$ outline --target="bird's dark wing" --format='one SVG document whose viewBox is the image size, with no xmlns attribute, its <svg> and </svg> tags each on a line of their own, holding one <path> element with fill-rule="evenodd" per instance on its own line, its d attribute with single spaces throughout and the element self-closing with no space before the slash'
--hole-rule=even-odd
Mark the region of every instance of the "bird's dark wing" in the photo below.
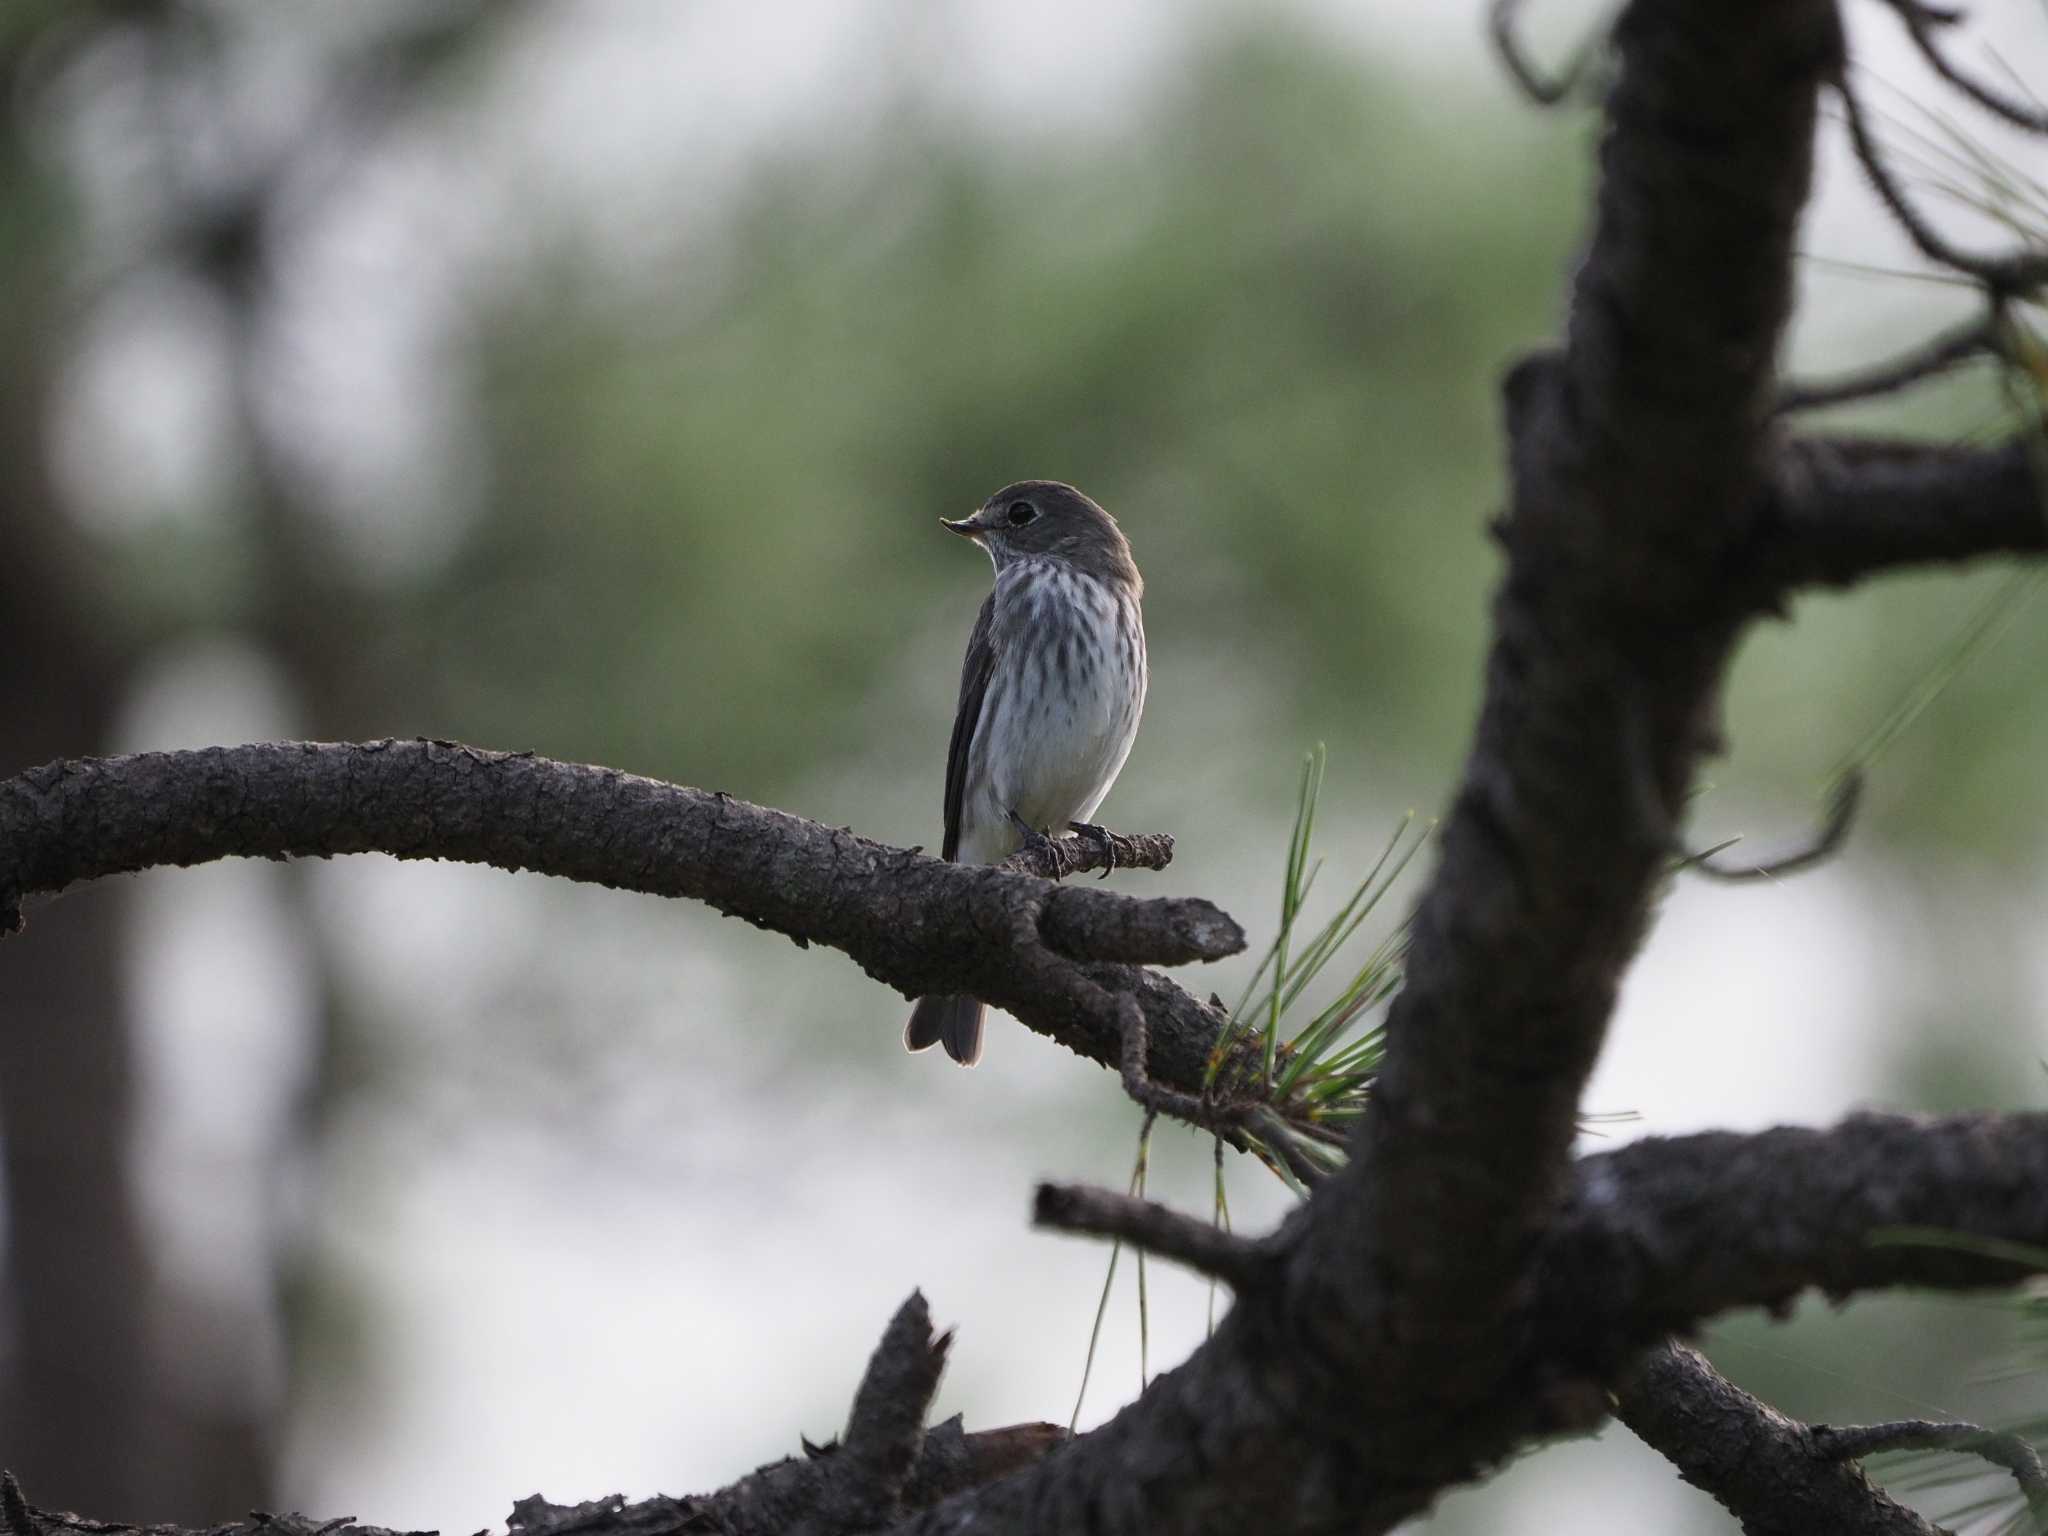
<svg viewBox="0 0 2048 1536">
<path fill-rule="evenodd" d="M 959 699 L 948 754 L 945 787 L 943 858 L 955 861 L 959 847 L 965 786 L 972 743 L 996 659 L 992 632 L 995 595 L 992 590 L 981 608 L 972 631 L 963 665 Z"/>
</svg>

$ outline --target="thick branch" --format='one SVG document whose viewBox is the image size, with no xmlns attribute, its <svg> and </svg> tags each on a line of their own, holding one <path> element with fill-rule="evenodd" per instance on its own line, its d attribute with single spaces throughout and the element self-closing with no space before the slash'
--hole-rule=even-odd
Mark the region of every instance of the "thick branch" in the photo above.
<svg viewBox="0 0 2048 1536">
<path fill-rule="evenodd" d="M 1809 1536 L 1816 1532 L 1856 1532 L 1876 1536 L 1939 1536 L 1938 1529 L 1873 1486 L 1857 1468 L 1823 1452 L 1812 1431 L 1723 1379 L 1700 1354 L 1684 1346 L 1670 1343 L 1647 1353 L 1617 1391 L 1616 1416 L 1642 1439 L 1672 1461 L 1684 1480 L 1710 1494 L 1739 1520 L 1748 1536 Z"/>
<path fill-rule="evenodd" d="M 1675 817 L 1714 738 L 1720 681 L 1746 616 L 1718 576 L 1750 535 L 1779 335 L 1790 307 L 1793 237 L 1808 187 L 1818 85 L 1840 67 L 1837 16 L 1825 0 L 1706 6 L 1638 0 L 1621 18 L 1596 232 L 1578 276 L 1566 349 L 1520 367 L 1507 384 L 1513 498 L 1499 529 L 1509 568 L 1496 602 L 1484 706 L 1458 798 L 1441 835 L 1442 862 L 1415 915 L 1404 990 L 1390 1013 L 1386 1061 L 1352 1163 L 1318 1192 L 1292 1275 L 1299 1324 L 1368 1386 L 1362 1419 L 1377 1426 L 1351 1477 L 1376 1488 L 1369 1523 L 1397 1520 L 1522 1436 L 1576 1417 L 1581 1394 L 1548 1390 L 1559 1370 L 1538 1368 L 1511 1330 L 1532 1240 L 1550 1218 L 1567 1172 L 1578 1102 L 1667 862 Z"/>
<path fill-rule="evenodd" d="M 1541 1296 L 1531 1326 L 1577 1338 L 1569 1348 L 1600 1358 L 1738 1306 L 1786 1307 L 1808 1287 L 1840 1299 L 1861 1290 L 1898 1286 L 1959 1289 L 2005 1286 L 2048 1267 L 2048 1114 L 1966 1116 L 1932 1120 L 1876 1115 L 1855 1116 L 1830 1129 L 1780 1128 L 1751 1135 L 1718 1133 L 1645 1141 L 1579 1161 L 1573 1188 L 1557 1214 L 1538 1260 Z M 1618 1323 L 1628 1335 L 1598 1336 Z"/>
<path fill-rule="evenodd" d="M 1221 1011 L 1134 965 L 1218 958 L 1243 947 L 1242 930 L 1212 904 L 1192 897 L 1139 900 L 1089 886 L 1059 886 L 1001 869 L 950 864 L 715 793 L 599 768 L 420 739 L 353 744 L 279 743 L 54 763 L 0 782 L 0 933 L 24 897 L 119 873 L 240 856 L 283 858 L 373 852 L 490 864 L 660 895 L 693 897 L 769 930 L 843 950 L 873 976 L 905 993 L 972 992 L 1105 1066 L 1120 1066 L 1121 1033 L 1090 1010 L 1101 989 L 1132 992 L 1146 1013 L 1154 1077 L 1189 1088 L 1199 1086 L 1222 1021 Z"/>
<path fill-rule="evenodd" d="M 1775 456 L 1757 531 L 1759 602 L 1772 603 L 1803 586 L 1845 587 L 1887 571 L 1968 561 L 1994 555 L 2037 555 L 2048 550 L 2048 520 L 2041 486 L 2036 483 L 2027 443 L 2015 440 L 1988 447 L 1845 438 L 1795 438 L 1781 445 Z"/>
</svg>

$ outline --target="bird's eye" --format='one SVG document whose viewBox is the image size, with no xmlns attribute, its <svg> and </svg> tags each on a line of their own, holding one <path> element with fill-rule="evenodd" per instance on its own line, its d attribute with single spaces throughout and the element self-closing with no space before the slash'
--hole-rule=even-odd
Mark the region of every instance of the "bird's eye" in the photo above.
<svg viewBox="0 0 2048 1536">
<path fill-rule="evenodd" d="M 1008 524 L 1013 527 L 1022 527 L 1034 521 L 1038 515 L 1037 509 L 1028 501 L 1019 500 L 1010 504 L 1007 510 L 1006 517 Z"/>
</svg>

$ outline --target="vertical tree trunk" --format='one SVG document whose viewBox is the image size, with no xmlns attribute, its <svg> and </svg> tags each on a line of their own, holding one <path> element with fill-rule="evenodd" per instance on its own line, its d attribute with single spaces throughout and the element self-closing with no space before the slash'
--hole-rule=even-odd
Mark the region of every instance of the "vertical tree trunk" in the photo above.
<svg viewBox="0 0 2048 1536">
<path fill-rule="evenodd" d="M 6 1235 L 0 1290 L 0 1464 L 17 1472 L 46 1505 L 204 1523 L 268 1500 L 271 1434 L 256 1403 L 203 1408 L 167 1378 L 159 1336 L 158 1291 L 130 1170 L 137 1081 L 122 949 L 126 901 L 115 886 L 31 913 L 38 937 L 0 971 L 0 1172 L 4 1172 Z M 0 773 L 107 745 L 129 672 L 119 619 L 94 581 L 48 471 L 49 390 L 60 342 L 46 307 L 21 305 L 0 319 Z M 0 118 L 0 203 L 25 214 L 0 232 L 0 291 L 17 294 L 56 292 L 56 254 L 25 148 Z"/>
</svg>

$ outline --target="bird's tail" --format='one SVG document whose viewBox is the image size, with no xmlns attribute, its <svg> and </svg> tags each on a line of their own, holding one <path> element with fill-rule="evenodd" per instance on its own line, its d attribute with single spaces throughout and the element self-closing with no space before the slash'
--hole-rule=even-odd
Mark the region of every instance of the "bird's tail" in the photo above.
<svg viewBox="0 0 2048 1536">
<path fill-rule="evenodd" d="M 913 1053 L 942 1043 L 948 1056 L 963 1066 L 972 1066 L 979 1060 L 984 1006 L 978 999 L 962 995 L 933 995 L 916 1001 L 904 1034 L 905 1047 Z"/>
</svg>

